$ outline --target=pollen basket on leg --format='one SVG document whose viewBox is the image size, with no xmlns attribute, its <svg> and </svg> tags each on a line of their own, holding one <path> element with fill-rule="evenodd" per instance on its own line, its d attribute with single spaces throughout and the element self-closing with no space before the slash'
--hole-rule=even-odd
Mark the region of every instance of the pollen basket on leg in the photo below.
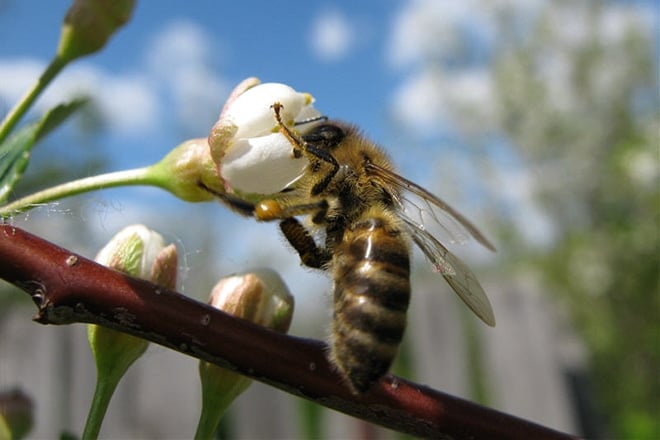
<svg viewBox="0 0 660 440">
<path fill-rule="evenodd" d="M 254 210 L 254 215 L 257 220 L 266 221 L 271 220 L 278 219 L 282 217 L 282 207 L 280 203 L 274 200 L 265 200 L 256 204 Z"/>
</svg>

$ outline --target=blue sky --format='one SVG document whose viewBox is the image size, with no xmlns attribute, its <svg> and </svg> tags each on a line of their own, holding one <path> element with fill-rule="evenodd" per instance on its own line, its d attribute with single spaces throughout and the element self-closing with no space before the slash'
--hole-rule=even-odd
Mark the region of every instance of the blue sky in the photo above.
<svg viewBox="0 0 660 440">
<path fill-rule="evenodd" d="M 71 70 L 87 68 L 103 76 L 101 80 L 111 79 L 128 88 L 133 80 L 139 89 L 148 84 L 143 103 L 125 102 L 125 111 L 142 106 L 161 121 L 147 121 L 138 116 L 131 127 L 128 120 L 114 132 L 122 140 L 132 144 L 136 138 L 154 134 L 147 129 L 163 134 L 161 141 L 178 142 L 176 131 L 162 133 L 164 127 L 184 128 L 182 135 L 203 135 L 203 129 L 213 122 L 231 86 L 247 76 L 257 76 L 264 81 L 285 82 L 300 90 L 311 92 L 317 98 L 317 106 L 325 113 L 357 122 L 375 137 L 384 137 L 388 103 L 397 76 L 386 60 L 389 30 L 397 3 L 381 1 L 317 3 L 297 1 L 281 5 L 276 2 L 216 2 L 138 1 L 131 23 L 117 34 L 103 52 L 79 63 Z M 46 61 L 53 52 L 59 33 L 59 22 L 70 2 L 63 0 L 47 1 L 22 0 L 9 3 L 0 15 L 0 38 L 7 43 L 0 48 L 0 59 Z M 190 107 L 191 96 L 177 97 L 176 93 L 203 96 L 197 109 L 183 117 L 174 110 L 185 99 Z M 172 91 L 174 78 L 188 78 L 197 84 L 188 85 L 188 91 Z M 156 146 L 164 152 L 169 144 Z M 140 96 L 136 89 L 135 100 Z M 144 125 L 136 126 L 140 120 Z"/>
<path fill-rule="evenodd" d="M 292 1 L 284 3 L 256 1 L 138 1 L 132 21 L 115 36 L 103 52 L 75 64 L 58 81 L 50 95 L 41 101 L 45 108 L 77 90 L 94 91 L 110 124 L 103 138 L 107 147 L 117 152 L 115 166 L 123 167 L 157 160 L 164 152 L 186 138 L 206 135 L 231 87 L 245 77 L 256 76 L 265 81 L 284 82 L 316 96 L 316 106 L 324 114 L 356 123 L 373 139 L 384 144 L 406 173 L 428 178 L 428 158 L 456 152 L 468 131 L 475 129 L 456 109 L 465 101 L 480 109 L 477 125 L 493 118 L 492 84 L 484 67 L 493 56 L 500 30 L 495 20 L 495 13 L 512 12 L 523 25 L 551 3 L 546 0 L 469 0 L 462 2 L 427 0 L 385 0 L 317 2 Z M 0 102 L 11 103 L 24 90 L 51 56 L 58 38 L 60 22 L 71 0 L 23 0 L 6 2 L 0 15 L 0 77 Z M 650 2 L 608 2 L 611 12 L 602 27 L 612 34 L 628 15 L 650 15 Z M 428 133 L 432 141 L 425 150 L 414 151 L 402 127 L 412 128 L 421 137 Z M 428 67 L 419 68 L 421 62 L 430 56 L 443 62 L 441 83 L 437 75 L 428 75 Z M 570 16 L 558 16 L 568 33 L 584 24 Z M 634 11 L 620 5 L 639 5 Z"/>
</svg>

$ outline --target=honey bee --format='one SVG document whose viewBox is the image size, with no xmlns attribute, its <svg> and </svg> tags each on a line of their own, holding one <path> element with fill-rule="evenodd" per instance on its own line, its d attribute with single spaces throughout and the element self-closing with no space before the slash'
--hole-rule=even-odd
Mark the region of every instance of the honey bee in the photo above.
<svg viewBox="0 0 660 440">
<path fill-rule="evenodd" d="M 354 393 L 365 393 L 387 373 L 396 355 L 406 327 L 406 314 L 410 297 L 410 252 L 411 242 L 419 247 L 433 266 L 474 313 L 488 325 L 495 326 L 495 320 L 490 303 L 475 276 L 465 264 L 448 250 L 426 227 L 429 221 L 445 227 L 445 217 L 472 236 L 485 247 L 494 251 L 494 247 L 472 223 L 446 203 L 420 186 L 396 174 L 388 157 L 377 145 L 363 137 L 357 127 L 342 122 L 325 120 L 300 137 L 282 122 L 280 114 L 282 105 L 276 102 L 272 107 L 281 133 L 289 139 L 293 149 L 293 156 L 306 158 L 308 163 L 302 177 L 288 190 L 254 203 L 229 194 L 216 194 L 228 205 L 239 212 L 262 221 L 280 220 L 280 230 L 306 266 L 331 272 L 333 280 L 333 319 L 328 357 Z M 298 216 L 308 216 L 306 226 L 298 220 Z M 318 232 L 325 236 L 319 240 Z"/>
</svg>

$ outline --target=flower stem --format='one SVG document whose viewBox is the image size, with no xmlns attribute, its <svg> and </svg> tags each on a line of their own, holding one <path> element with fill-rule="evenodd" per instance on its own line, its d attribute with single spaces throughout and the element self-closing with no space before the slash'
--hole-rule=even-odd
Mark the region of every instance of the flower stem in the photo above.
<svg viewBox="0 0 660 440">
<path fill-rule="evenodd" d="M 142 168 L 134 169 L 115 172 L 93 176 L 69 182 L 63 184 L 48 188 L 15 201 L 0 208 L 0 218 L 6 218 L 40 205 L 59 199 L 79 194 L 96 190 L 120 186 L 135 185 L 154 185 L 159 186 L 153 177 L 152 167 L 144 167 Z"/>
<path fill-rule="evenodd" d="M 45 89 L 61 70 L 67 65 L 68 61 L 61 57 L 57 56 L 51 60 L 46 70 L 42 73 L 37 82 L 34 83 L 31 89 L 26 92 L 17 104 L 6 116 L 0 125 L 0 142 L 4 141 L 23 115 L 28 111 L 30 107 L 36 99 Z"/>
<path fill-rule="evenodd" d="M 200 418 L 198 422 L 197 429 L 194 438 L 196 440 L 205 440 L 212 439 L 222 417 L 223 413 L 222 411 L 212 411 L 203 409 L 200 414 Z"/>
<path fill-rule="evenodd" d="M 90 408 L 82 437 L 83 440 L 94 440 L 98 438 L 101 426 L 112 396 L 122 375 L 112 376 L 103 376 L 99 375 L 96 385 L 93 399 Z"/>
</svg>

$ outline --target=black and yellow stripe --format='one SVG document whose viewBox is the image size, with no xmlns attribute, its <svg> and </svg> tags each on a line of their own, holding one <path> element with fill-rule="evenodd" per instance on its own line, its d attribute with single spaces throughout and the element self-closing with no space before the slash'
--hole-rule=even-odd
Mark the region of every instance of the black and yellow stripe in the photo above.
<svg viewBox="0 0 660 440">
<path fill-rule="evenodd" d="M 406 314 L 410 297 L 410 266 L 408 245 L 396 222 L 388 215 L 376 216 L 371 209 L 364 218 L 347 228 L 342 243 L 337 247 L 333 264 L 335 284 L 334 299 L 333 339 L 331 349 L 331 358 L 356 392 L 365 392 L 387 372 L 397 353 L 406 325 Z"/>
</svg>

